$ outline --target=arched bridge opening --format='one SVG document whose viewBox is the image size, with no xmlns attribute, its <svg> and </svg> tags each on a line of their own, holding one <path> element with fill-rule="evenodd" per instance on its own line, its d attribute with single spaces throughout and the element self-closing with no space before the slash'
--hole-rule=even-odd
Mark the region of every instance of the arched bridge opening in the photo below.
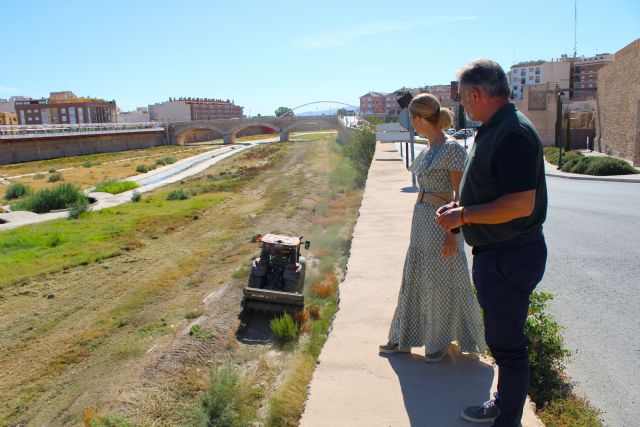
<svg viewBox="0 0 640 427">
<path fill-rule="evenodd" d="M 176 143 L 180 145 L 186 145 L 208 143 L 219 143 L 223 142 L 224 134 L 222 131 L 211 127 L 194 127 L 192 128 L 185 129 L 176 134 L 175 139 Z"/>
<path fill-rule="evenodd" d="M 261 136 L 265 137 L 272 137 L 275 135 L 279 135 L 280 129 L 272 124 L 257 122 L 252 123 L 247 123 L 232 130 L 230 136 L 231 142 L 254 139 Z"/>
</svg>

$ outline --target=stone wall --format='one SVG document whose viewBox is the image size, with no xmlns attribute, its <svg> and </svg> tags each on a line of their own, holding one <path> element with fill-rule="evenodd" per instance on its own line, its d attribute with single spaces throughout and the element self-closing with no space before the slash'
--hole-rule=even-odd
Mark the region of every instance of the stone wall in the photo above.
<svg viewBox="0 0 640 427">
<path fill-rule="evenodd" d="M 600 131 L 596 138 L 606 153 L 625 158 L 632 161 L 634 165 L 640 165 L 640 38 L 633 42 L 615 54 L 615 60 L 598 71 L 598 89 L 599 115 L 600 125 L 595 127 Z"/>
<path fill-rule="evenodd" d="M 516 106 L 532 123 L 536 128 L 542 142 L 543 146 L 553 146 L 555 142 L 556 100 L 556 90 L 555 85 L 547 84 L 529 85 L 525 86 L 522 100 L 512 100 Z"/>
<path fill-rule="evenodd" d="M 116 152 L 165 145 L 165 132 L 151 132 L 129 133 L 88 136 L 73 136 L 21 139 L 6 139 L 0 141 L 0 165 L 64 157 L 76 156 L 108 152 Z"/>
</svg>

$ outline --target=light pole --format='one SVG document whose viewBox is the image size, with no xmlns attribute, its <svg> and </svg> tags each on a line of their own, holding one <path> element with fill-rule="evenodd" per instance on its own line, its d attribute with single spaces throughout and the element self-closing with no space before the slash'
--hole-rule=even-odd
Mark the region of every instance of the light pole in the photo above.
<svg viewBox="0 0 640 427">
<path fill-rule="evenodd" d="M 557 135 L 556 137 L 558 141 L 559 155 L 558 165 L 557 169 L 560 170 L 562 169 L 563 160 L 562 155 L 562 144 L 560 144 L 560 137 L 559 135 L 562 129 L 562 117 L 563 101 L 565 95 L 563 91 L 558 92 L 558 98 L 557 107 L 559 111 L 557 113 L 557 124 L 556 129 Z"/>
</svg>

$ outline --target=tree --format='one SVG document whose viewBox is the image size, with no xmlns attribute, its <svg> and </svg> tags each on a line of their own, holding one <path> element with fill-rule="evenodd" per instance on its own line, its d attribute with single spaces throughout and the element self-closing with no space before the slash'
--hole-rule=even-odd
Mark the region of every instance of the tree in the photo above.
<svg viewBox="0 0 640 427">
<path fill-rule="evenodd" d="M 463 103 L 459 103 L 458 108 L 458 129 L 462 129 L 466 128 L 465 110 L 463 105 L 461 104 Z"/>
<path fill-rule="evenodd" d="M 288 107 L 279 107 L 275 112 L 276 117 L 289 116 L 294 116 L 294 114 L 292 109 Z"/>
<path fill-rule="evenodd" d="M 341 108 L 337 110 L 337 115 L 340 116 L 346 116 L 348 114 L 348 110 L 347 112 L 346 108 Z"/>
<path fill-rule="evenodd" d="M 567 112 L 566 131 L 565 148 L 565 152 L 570 151 L 571 149 L 571 131 L 570 114 L 571 113 Z"/>
<path fill-rule="evenodd" d="M 555 146 L 559 148 L 560 146 L 560 136 L 562 128 L 562 98 L 559 92 L 557 95 L 557 110 L 556 114 L 555 133 Z"/>
</svg>

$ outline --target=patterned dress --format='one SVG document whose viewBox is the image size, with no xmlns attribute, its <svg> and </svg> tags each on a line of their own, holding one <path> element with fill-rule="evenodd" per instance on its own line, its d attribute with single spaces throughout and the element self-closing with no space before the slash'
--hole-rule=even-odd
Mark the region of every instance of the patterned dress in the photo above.
<svg viewBox="0 0 640 427">
<path fill-rule="evenodd" d="M 414 206 L 409 248 L 405 259 L 402 283 L 395 312 L 389 333 L 389 341 L 399 343 L 400 347 L 415 347 L 426 346 L 427 352 L 432 353 L 442 350 L 453 341 L 458 341 L 463 352 L 483 352 L 485 348 L 484 335 L 479 306 L 472 289 L 461 233 L 457 235 L 457 255 L 446 258 L 441 254 L 446 232 L 434 222 L 437 208 L 429 203 L 421 203 Z M 462 172 L 466 155 L 466 150 L 454 141 L 448 141 L 442 145 L 428 148 L 422 151 L 409 168 L 416 174 L 419 186 L 426 192 L 438 193 L 443 192 L 453 193 L 449 170 Z"/>
</svg>

